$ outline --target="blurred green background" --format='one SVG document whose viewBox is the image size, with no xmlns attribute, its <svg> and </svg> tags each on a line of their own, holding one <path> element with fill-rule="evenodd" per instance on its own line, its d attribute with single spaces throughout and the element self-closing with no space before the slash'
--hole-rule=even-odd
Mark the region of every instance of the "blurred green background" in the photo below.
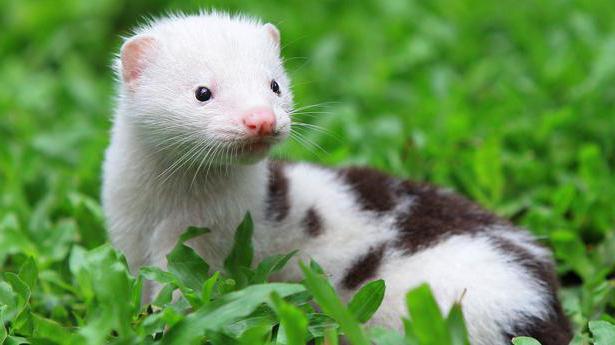
<svg viewBox="0 0 615 345">
<path fill-rule="evenodd" d="M 504 2 L 447 0 L 425 1 L 240 1 L 0 0 L 0 260 L 8 270 L 19 255 L 35 255 L 39 266 L 52 272 L 64 272 L 67 251 L 74 242 L 90 248 L 106 241 L 99 204 L 100 166 L 108 138 L 114 99 L 114 77 L 109 66 L 123 36 L 147 17 L 178 11 L 214 8 L 255 15 L 280 27 L 287 67 L 293 80 L 297 107 L 320 104 L 300 120 L 326 129 L 302 131 L 314 146 L 289 141 L 276 154 L 296 160 L 309 160 L 331 165 L 368 164 L 401 176 L 433 182 L 456 190 L 535 232 L 544 242 L 554 248 L 563 284 L 565 306 L 580 331 L 588 319 L 614 320 L 615 300 L 615 3 L 611 0 L 578 1 L 558 0 Z"/>
</svg>

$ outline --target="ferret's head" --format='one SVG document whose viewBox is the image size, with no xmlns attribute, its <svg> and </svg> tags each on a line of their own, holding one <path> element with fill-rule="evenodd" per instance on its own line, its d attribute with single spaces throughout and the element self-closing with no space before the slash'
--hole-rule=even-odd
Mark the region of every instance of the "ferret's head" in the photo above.
<svg viewBox="0 0 615 345">
<path fill-rule="evenodd" d="M 173 160 L 189 160 L 211 164 L 228 164 L 253 162 L 264 157 L 272 145 L 286 138 L 290 131 L 290 113 L 293 106 L 289 80 L 284 70 L 280 56 L 280 33 L 274 25 L 261 23 L 250 18 L 211 13 L 191 16 L 175 16 L 154 21 L 139 30 L 123 44 L 116 66 L 121 85 L 119 103 L 121 114 L 137 129 L 136 133 L 149 145 L 163 154 L 170 155 Z"/>
</svg>

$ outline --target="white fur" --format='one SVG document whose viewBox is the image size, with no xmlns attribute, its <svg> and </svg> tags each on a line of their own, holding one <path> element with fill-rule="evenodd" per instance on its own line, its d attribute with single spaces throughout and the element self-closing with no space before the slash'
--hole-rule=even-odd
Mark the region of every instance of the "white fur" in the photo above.
<svg viewBox="0 0 615 345">
<path fill-rule="evenodd" d="M 257 259 L 299 248 L 301 259 L 313 258 L 324 267 L 346 299 L 355 292 L 344 290 L 340 283 L 349 266 L 372 246 L 393 240 L 396 235 L 393 218 L 362 210 L 352 192 L 334 171 L 305 164 L 289 164 L 284 172 L 289 180 L 290 212 L 281 223 L 268 221 L 265 214 L 268 178 L 267 161 L 240 163 L 247 159 L 231 149 L 212 154 L 227 140 L 240 140 L 243 133 L 236 120 L 241 113 L 255 106 L 268 106 L 275 110 L 278 127 L 284 136 L 289 132 L 292 103 L 290 84 L 282 67 L 274 30 L 252 19 L 215 13 L 193 16 L 177 16 L 155 21 L 137 31 L 130 40 L 146 37 L 154 38 L 156 43 L 145 59 L 145 68 L 137 81 L 129 86 L 121 80 L 111 142 L 104 165 L 103 204 L 111 240 L 126 256 L 133 272 L 143 265 L 166 266 L 165 257 L 185 228 L 192 225 L 210 227 L 211 233 L 191 241 L 190 245 L 215 269 L 222 269 L 222 263 L 232 244 L 234 230 L 247 210 L 251 211 L 255 224 L 254 245 Z M 387 283 L 385 302 L 372 322 L 399 328 L 399 319 L 406 314 L 404 297 L 408 289 L 424 282 L 429 282 L 444 313 L 465 293 L 462 302 L 473 344 L 482 345 L 506 344 L 497 327 L 509 324 L 522 315 L 541 316 L 549 312 L 545 307 L 547 292 L 520 267 L 510 263 L 510 258 L 495 249 L 487 237 L 455 236 L 410 256 L 388 249 L 377 275 Z M 517 243 L 538 257 L 548 259 L 548 252 L 534 245 L 529 235 L 503 228 L 494 230 L 501 236 Z M 321 236 L 311 237 L 305 233 L 302 223 L 306 210 L 313 206 L 322 216 L 325 230 Z M 194 97 L 194 88 L 205 85 L 214 91 L 213 101 L 201 105 Z M 294 263 L 278 279 L 300 279 L 301 275 Z M 282 90 L 282 98 L 269 91 L 270 79 L 276 79 Z M 408 209 L 414 200 L 410 198 L 398 201 L 398 209 Z M 120 77 L 123 66 L 118 59 L 116 66 Z M 187 157 L 183 165 L 172 165 L 183 157 Z"/>
<path fill-rule="evenodd" d="M 124 251 L 133 270 L 146 263 L 161 264 L 169 248 L 176 242 L 177 236 L 188 225 L 199 225 L 231 231 L 247 210 L 264 196 L 265 164 L 244 165 L 229 169 L 226 165 L 236 158 L 237 149 L 222 144 L 240 139 L 246 133 L 239 120 L 242 113 L 252 108 L 265 105 L 271 107 L 276 115 L 278 129 L 285 137 L 290 127 L 289 110 L 293 106 L 289 83 L 280 61 L 278 43 L 271 36 L 271 29 L 250 18 L 213 13 L 193 16 L 176 16 L 155 21 L 139 29 L 127 42 L 142 37 L 154 38 L 155 44 L 144 59 L 145 67 L 134 87 L 121 82 L 110 147 L 107 152 L 104 167 L 103 202 L 113 243 Z M 194 90 L 199 86 L 208 86 L 215 96 L 203 105 L 194 98 Z M 283 90 L 281 98 L 270 91 L 269 84 L 273 78 Z M 122 65 L 119 58 L 116 62 L 117 74 L 121 76 Z M 224 168 L 208 165 L 213 161 L 226 163 Z M 221 249 L 227 247 L 230 239 L 222 237 Z"/>
<path fill-rule="evenodd" d="M 399 317 L 406 313 L 404 296 L 408 289 L 428 282 L 442 311 L 445 316 L 455 302 L 461 301 L 468 328 L 474 345 L 486 345 L 507 343 L 498 327 L 512 323 L 523 317 L 522 312 L 527 315 L 546 316 L 550 311 L 545 309 L 548 293 L 544 287 L 531 279 L 521 266 L 511 265 L 509 258 L 504 254 L 495 250 L 488 238 L 483 236 L 460 235 L 452 237 L 427 250 L 421 251 L 411 256 L 405 256 L 398 253 L 392 253 L 380 270 L 381 277 L 386 277 L 387 287 L 383 304 L 390 307 L 381 310 L 374 316 L 373 323 L 396 324 L 400 328 Z"/>
</svg>

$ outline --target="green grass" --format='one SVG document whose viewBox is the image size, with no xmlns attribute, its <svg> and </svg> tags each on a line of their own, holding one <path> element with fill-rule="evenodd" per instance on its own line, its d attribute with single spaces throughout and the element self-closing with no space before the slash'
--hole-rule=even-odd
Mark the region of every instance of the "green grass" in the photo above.
<svg viewBox="0 0 615 345">
<path fill-rule="evenodd" d="M 334 165 L 363 163 L 401 176 L 449 186 L 532 231 L 554 250 L 562 283 L 563 305 L 575 328 L 575 344 L 614 344 L 615 302 L 615 8 L 611 0 L 575 1 L 552 0 L 511 2 L 438 0 L 434 1 L 233 1 L 5 0 L 0 3 L 0 260 L 1 264 L 0 309 L 8 344 L 18 344 L 25 337 L 33 344 L 68 343 L 138 343 L 163 329 L 187 337 L 207 337 L 212 344 L 298 343 L 296 336 L 327 338 L 332 345 L 339 329 L 360 345 L 370 338 L 379 344 L 430 343 L 438 333 L 455 344 L 463 344 L 462 323 L 456 313 L 424 319 L 414 315 L 403 335 L 380 329 L 364 330 L 355 321 L 369 316 L 352 314 L 367 307 L 360 304 L 347 309 L 323 283 L 316 264 L 305 265 L 305 284 L 259 284 L 282 256 L 271 259 L 258 273 L 238 268 L 248 260 L 243 251 L 227 261 L 230 274 L 213 275 L 194 257 L 191 280 L 184 281 L 185 265 L 167 273 L 152 269 L 138 278 L 128 276 L 121 257 L 107 246 L 99 200 L 101 159 L 107 144 L 113 98 L 113 77 L 108 66 L 124 35 L 145 16 L 210 6 L 257 15 L 281 28 L 288 69 L 294 81 L 297 107 L 323 103 L 312 117 L 302 118 L 326 129 L 329 134 L 314 130 L 303 132 L 324 150 L 290 142 L 279 149 L 279 156 Z M 142 310 L 136 302 L 144 278 L 165 279 L 167 286 L 153 310 Z M 409 294 L 408 305 L 422 311 L 429 303 L 415 305 L 429 295 L 424 287 Z M 233 313 L 233 304 L 257 303 L 251 315 Z M 169 292 L 176 287 L 184 294 L 179 304 L 169 304 Z M 314 298 L 325 313 L 316 313 L 307 301 Z M 192 254 L 179 245 L 181 257 Z M 526 339 L 518 339 L 516 344 L 532 344 Z M 174 342 L 164 335 L 160 342 Z"/>
</svg>

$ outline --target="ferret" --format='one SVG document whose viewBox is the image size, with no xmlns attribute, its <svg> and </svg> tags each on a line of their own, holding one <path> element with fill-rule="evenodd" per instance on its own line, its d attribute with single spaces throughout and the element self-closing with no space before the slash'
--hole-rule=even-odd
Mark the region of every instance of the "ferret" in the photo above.
<svg viewBox="0 0 615 345">
<path fill-rule="evenodd" d="M 212 232 L 189 241 L 189 245 L 216 270 L 223 270 L 223 262 L 233 244 L 234 231 L 248 211 L 253 217 L 255 259 L 296 250 L 300 260 L 314 259 L 324 268 L 341 297 L 348 299 L 366 282 L 382 278 L 386 284 L 385 299 L 370 323 L 401 330 L 401 318 L 407 314 L 404 299 L 409 289 L 428 282 L 443 313 L 460 300 L 472 345 L 509 345 L 512 336 L 533 336 L 546 345 L 564 345 L 571 339 L 571 330 L 557 297 L 558 284 L 550 251 L 538 243 L 527 231 L 516 227 L 461 196 L 427 184 L 402 180 L 365 167 L 330 168 L 301 162 L 283 162 L 266 158 L 271 147 L 289 137 L 294 107 L 290 81 L 284 69 L 281 57 L 280 32 L 274 25 L 250 17 L 213 12 L 192 15 L 175 15 L 151 21 L 125 40 L 115 64 L 118 82 L 118 94 L 110 145 L 105 154 L 102 199 L 110 240 L 125 256 L 133 273 L 146 264 L 166 268 L 166 256 L 189 225 L 210 228 Z M 299 281 L 303 275 L 295 262 L 275 278 L 286 281 Z"/>
</svg>

